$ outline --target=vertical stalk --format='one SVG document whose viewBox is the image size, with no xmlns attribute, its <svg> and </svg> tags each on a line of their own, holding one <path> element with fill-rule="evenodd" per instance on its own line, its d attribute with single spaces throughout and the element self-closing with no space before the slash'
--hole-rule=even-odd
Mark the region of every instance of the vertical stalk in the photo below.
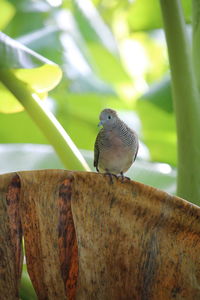
<svg viewBox="0 0 200 300">
<path fill-rule="evenodd" d="M 174 106 L 176 117 L 178 151 L 178 167 L 177 190 L 178 195 L 192 202 L 200 205 L 200 101 L 199 94 L 193 68 L 191 50 L 187 36 L 182 8 L 179 0 L 160 0 L 161 9 L 163 18 L 168 50 L 172 81 Z"/>
<path fill-rule="evenodd" d="M 192 3 L 192 16 L 193 42 L 193 60 L 194 68 L 198 86 L 198 90 L 200 91 L 200 1 L 198 0 L 193 0 Z"/>
</svg>

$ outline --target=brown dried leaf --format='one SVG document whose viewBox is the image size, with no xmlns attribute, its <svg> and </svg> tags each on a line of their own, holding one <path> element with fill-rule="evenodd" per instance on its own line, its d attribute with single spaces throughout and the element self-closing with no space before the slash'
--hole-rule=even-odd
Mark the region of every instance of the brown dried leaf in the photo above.
<svg viewBox="0 0 200 300">
<path fill-rule="evenodd" d="M 22 268 L 22 258 L 23 260 L 21 243 L 22 241 L 22 233 L 20 217 L 19 212 L 19 204 L 20 184 L 19 177 L 14 174 L 6 174 L 1 176 L 0 185 L 0 297 L 2 300 L 6 299 L 19 299 L 19 286 Z"/>
<path fill-rule="evenodd" d="M 27 265 L 27 268 L 35 290 L 39 299 L 65 299 L 65 285 L 62 277 L 59 258 L 59 238 L 58 234 L 59 214 L 58 201 L 59 187 L 64 178 L 65 171 L 54 172 L 54 171 L 39 172 L 23 172 L 19 173 L 22 190 L 21 192 L 20 207 L 23 227 Z"/>
<path fill-rule="evenodd" d="M 157 300 L 186 299 L 200 299 L 200 208 L 189 203 L 179 198 L 171 196 L 166 193 L 148 186 L 133 181 L 125 183 L 116 182 L 112 185 L 103 175 L 88 173 L 74 173 L 75 178 L 72 196 L 72 208 L 78 241 L 79 263 L 78 289 L 76 299 L 84 300 L 89 299 L 139 299 Z"/>
<path fill-rule="evenodd" d="M 44 171 L 18 172 L 21 182 L 20 209 L 24 234 L 27 264 L 29 273 L 39 299 L 76 299 L 80 300 L 97 299 L 103 300 L 134 299 L 162 300 L 181 299 L 200 299 L 200 208 L 176 197 L 171 196 L 161 191 L 139 183 L 131 181 L 124 182 L 114 179 L 112 185 L 108 177 L 100 174 L 79 172 L 71 172 L 60 170 L 48 170 Z M 3 175 L 1 178 L 2 196 L 8 191 L 9 182 L 12 181 L 13 175 Z M 5 209 L 5 199 L 0 204 L 4 209 L 0 214 L 6 224 L 12 224 Z M 2 251 L 3 261 L 8 260 L 6 251 L 13 247 L 4 243 L 1 247 Z M 10 229 L 1 229 L 5 237 L 12 234 Z M 16 261 L 20 254 L 15 255 L 12 251 L 8 258 Z M 15 215 L 8 211 L 10 217 Z M 12 228 L 16 227 L 14 219 Z M 0 279 L 0 293 L 1 291 L 1 277 Z M 12 272 L 3 270 L 8 274 Z M 14 241 L 13 245 L 19 245 Z"/>
</svg>

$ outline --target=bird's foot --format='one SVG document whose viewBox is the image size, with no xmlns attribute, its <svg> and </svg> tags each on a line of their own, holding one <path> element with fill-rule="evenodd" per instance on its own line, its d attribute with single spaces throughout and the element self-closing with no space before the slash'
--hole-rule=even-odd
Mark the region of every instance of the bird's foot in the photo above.
<svg viewBox="0 0 200 300">
<path fill-rule="evenodd" d="M 118 177 L 119 180 L 120 178 L 121 182 L 125 182 L 126 180 L 130 181 L 132 179 L 128 178 L 130 177 L 124 176 L 123 172 L 120 172 L 120 175 Z"/>
<path fill-rule="evenodd" d="M 103 174 L 105 174 L 105 176 L 109 176 L 110 182 L 112 185 L 113 183 L 113 178 L 114 176 L 117 180 L 118 179 L 117 175 L 107 172 Z"/>
</svg>

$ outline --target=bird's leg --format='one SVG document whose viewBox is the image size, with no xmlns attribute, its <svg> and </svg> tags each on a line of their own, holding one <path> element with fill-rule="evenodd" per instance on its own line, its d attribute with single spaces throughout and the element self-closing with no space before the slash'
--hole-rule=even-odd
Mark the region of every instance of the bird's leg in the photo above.
<svg viewBox="0 0 200 300">
<path fill-rule="evenodd" d="M 113 180 L 112 176 L 116 177 L 117 178 L 118 178 L 117 175 L 110 173 L 108 169 L 104 170 L 106 171 L 105 175 L 108 176 L 109 176 L 110 180 L 111 181 L 109 182 L 113 184 Z"/>
<path fill-rule="evenodd" d="M 124 180 L 124 176 L 123 172 L 120 172 L 120 174 L 118 178 L 121 179 L 122 183 Z"/>
<path fill-rule="evenodd" d="M 99 174 L 99 170 L 98 167 L 96 167 L 96 170 Z"/>
</svg>

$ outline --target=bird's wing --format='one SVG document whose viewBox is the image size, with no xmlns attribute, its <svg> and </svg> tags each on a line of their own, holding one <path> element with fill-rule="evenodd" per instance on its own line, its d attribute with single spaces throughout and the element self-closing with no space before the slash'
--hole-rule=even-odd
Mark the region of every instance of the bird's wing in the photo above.
<svg viewBox="0 0 200 300">
<path fill-rule="evenodd" d="M 100 135 L 101 131 L 100 131 L 97 136 L 96 139 L 94 147 L 94 168 L 95 166 L 98 172 L 98 167 L 99 153 L 99 145 L 98 147 Z"/>
<path fill-rule="evenodd" d="M 133 163 L 136 159 L 138 153 L 139 147 L 139 142 L 137 140 L 137 146 L 135 154 L 133 161 Z"/>
</svg>

